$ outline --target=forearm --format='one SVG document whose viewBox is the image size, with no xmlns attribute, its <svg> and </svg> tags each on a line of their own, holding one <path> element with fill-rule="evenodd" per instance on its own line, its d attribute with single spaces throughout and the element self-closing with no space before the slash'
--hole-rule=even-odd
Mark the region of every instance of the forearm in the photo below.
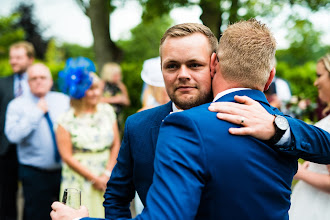
<svg viewBox="0 0 330 220">
<path fill-rule="evenodd" d="M 317 173 L 307 170 L 303 172 L 302 171 L 298 178 L 299 179 L 309 184 L 318 189 L 327 193 L 330 193 L 330 175 L 328 174 L 323 174 Z"/>
<path fill-rule="evenodd" d="M 304 159 L 310 161 L 317 163 L 326 164 L 330 164 L 330 134 L 324 130 L 312 125 L 309 125 L 304 122 L 300 120 L 291 118 L 287 118 L 290 124 L 292 141 L 290 150 L 284 152 Z"/>
<path fill-rule="evenodd" d="M 110 104 L 118 104 L 126 106 L 129 105 L 129 99 L 128 101 L 124 94 L 119 94 L 121 95 L 112 96 L 114 97 L 103 98 L 103 101 Z"/>
</svg>

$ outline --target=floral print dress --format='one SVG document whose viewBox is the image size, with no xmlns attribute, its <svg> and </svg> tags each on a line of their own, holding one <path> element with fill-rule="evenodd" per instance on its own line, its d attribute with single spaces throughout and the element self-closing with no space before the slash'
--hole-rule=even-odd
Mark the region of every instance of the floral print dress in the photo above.
<svg viewBox="0 0 330 220">
<path fill-rule="evenodd" d="M 98 103 L 96 112 L 92 114 L 87 113 L 77 116 L 74 115 L 74 111 L 72 108 L 58 119 L 58 125 L 60 125 L 70 133 L 73 150 L 73 157 L 79 161 L 83 166 L 88 168 L 93 174 L 98 176 L 102 174 L 104 171 L 110 155 L 110 147 L 112 144 L 114 136 L 113 125 L 116 121 L 116 116 L 112 107 L 109 105 L 102 103 Z M 81 190 L 81 203 L 87 207 L 89 211 L 90 217 L 104 218 L 103 197 L 104 192 L 95 189 L 91 182 L 70 168 L 67 164 L 63 163 L 62 172 L 62 178 L 60 198 L 61 199 L 65 188 L 77 188 Z"/>
</svg>

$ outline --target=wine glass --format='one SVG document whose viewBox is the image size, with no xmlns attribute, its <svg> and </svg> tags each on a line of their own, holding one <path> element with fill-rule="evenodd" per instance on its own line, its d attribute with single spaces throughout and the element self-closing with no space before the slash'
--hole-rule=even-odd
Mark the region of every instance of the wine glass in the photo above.
<svg viewBox="0 0 330 220">
<path fill-rule="evenodd" d="M 66 188 L 63 195 L 62 202 L 70 207 L 75 209 L 79 209 L 81 205 L 81 191 L 79 189 L 71 188 Z"/>
</svg>

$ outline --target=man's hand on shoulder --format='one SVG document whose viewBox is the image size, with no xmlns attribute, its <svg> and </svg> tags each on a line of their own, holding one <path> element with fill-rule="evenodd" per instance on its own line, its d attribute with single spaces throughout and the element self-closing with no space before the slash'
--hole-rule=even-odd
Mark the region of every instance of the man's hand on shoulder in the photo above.
<svg viewBox="0 0 330 220">
<path fill-rule="evenodd" d="M 267 112 L 261 105 L 261 104 L 246 96 L 235 96 L 235 100 L 239 103 L 227 102 L 219 102 L 211 103 L 209 110 L 213 112 L 218 112 L 217 116 L 219 119 L 227 121 L 236 124 L 243 126 L 239 128 L 230 128 L 229 132 L 234 135 L 250 135 L 258 139 L 263 140 L 268 140 L 275 135 L 275 128 L 273 123 L 275 116 Z"/>
<path fill-rule="evenodd" d="M 81 206 L 80 209 L 77 210 L 70 207 L 60 202 L 54 202 L 51 207 L 53 209 L 50 214 L 52 220 L 72 220 L 78 218 L 88 217 L 89 215 L 88 210 L 85 206 Z"/>
</svg>

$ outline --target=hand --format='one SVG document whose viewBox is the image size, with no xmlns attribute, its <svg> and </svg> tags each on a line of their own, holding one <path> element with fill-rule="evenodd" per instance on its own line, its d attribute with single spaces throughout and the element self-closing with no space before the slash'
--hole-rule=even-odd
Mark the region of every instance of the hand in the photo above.
<svg viewBox="0 0 330 220">
<path fill-rule="evenodd" d="M 269 113 L 256 101 L 246 96 L 234 96 L 235 100 L 240 103 L 226 102 L 219 102 L 211 103 L 209 110 L 213 112 L 218 112 L 217 116 L 219 119 L 227 121 L 236 124 L 243 126 L 240 128 L 230 128 L 229 133 L 236 135 L 250 135 L 258 139 L 263 140 L 268 140 L 275 135 L 275 128 L 273 122 L 275 117 Z M 245 121 L 242 124 L 242 119 Z"/>
<path fill-rule="evenodd" d="M 40 98 L 38 103 L 37 104 L 38 109 L 39 107 L 45 114 L 48 110 L 48 108 L 47 103 L 44 97 L 43 97 L 41 98 Z"/>
<path fill-rule="evenodd" d="M 50 214 L 52 220 L 71 220 L 75 218 L 89 217 L 88 209 L 84 206 L 81 206 L 79 210 L 76 210 L 59 202 L 54 202 L 51 207 L 53 209 Z"/>
<path fill-rule="evenodd" d="M 109 179 L 110 178 L 105 175 L 103 173 L 102 175 L 97 177 L 98 178 L 93 179 L 94 182 L 93 185 L 95 189 L 105 192 L 107 185 L 107 183 Z"/>
<path fill-rule="evenodd" d="M 301 165 L 298 161 L 298 169 L 296 175 L 295 174 L 294 179 L 299 180 L 301 180 L 306 172 L 308 172 L 309 162 L 310 161 L 306 161 L 302 164 Z"/>
</svg>

